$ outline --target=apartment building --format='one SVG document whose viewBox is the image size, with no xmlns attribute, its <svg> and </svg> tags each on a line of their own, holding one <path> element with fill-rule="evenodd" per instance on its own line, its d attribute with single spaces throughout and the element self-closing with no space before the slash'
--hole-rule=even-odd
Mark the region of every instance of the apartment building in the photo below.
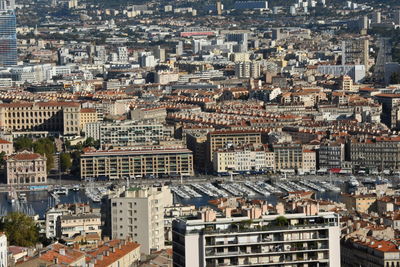
<svg viewBox="0 0 400 267">
<path fill-rule="evenodd" d="M 304 172 L 315 172 L 316 170 L 316 152 L 313 150 L 303 150 L 302 153 L 302 169 L 300 169 Z"/>
<path fill-rule="evenodd" d="M 59 236 L 63 236 L 63 231 L 62 233 L 63 227 L 61 227 L 67 223 L 60 222 L 60 217 L 64 215 L 74 215 L 89 214 L 93 214 L 97 215 L 100 213 L 100 209 L 91 208 L 89 204 L 81 203 L 75 203 L 73 204 L 58 204 L 54 207 L 48 210 L 45 215 L 45 229 L 47 238 L 53 238 Z M 79 228 L 72 229 L 74 228 L 68 228 L 66 234 L 70 236 L 67 232 L 74 231 Z M 89 223 L 82 227 L 82 229 L 91 224 L 93 224 Z M 93 231 L 88 231 L 88 233 L 93 233 Z M 97 219 L 97 216 L 93 217 Z M 91 221 L 95 223 L 95 220 Z M 101 235 L 98 236 L 100 239 Z"/>
<path fill-rule="evenodd" d="M 214 152 L 213 159 L 213 163 L 214 171 L 218 173 L 224 173 L 232 171 L 235 172 L 263 172 L 267 170 L 272 170 L 275 168 L 274 163 L 274 153 L 270 151 L 265 146 L 253 147 L 249 147 L 226 149 L 222 149 Z"/>
<path fill-rule="evenodd" d="M 55 238 L 57 235 L 57 223 L 58 217 L 62 216 L 63 214 L 67 212 L 67 210 L 65 209 L 58 209 L 52 208 L 46 212 L 45 224 L 45 228 L 46 238 Z"/>
<path fill-rule="evenodd" d="M 80 104 L 73 102 L 35 102 L 33 103 L 17 102 L 15 103 L 8 103 L 0 104 L 0 128 L 5 131 L 45 131 L 61 133 L 65 135 L 80 135 Z"/>
<path fill-rule="evenodd" d="M 85 125 L 89 123 L 94 123 L 98 121 L 99 119 L 99 117 L 95 108 L 81 108 L 80 113 L 80 129 L 84 131 L 85 129 Z"/>
<path fill-rule="evenodd" d="M 296 143 L 278 143 L 272 145 L 275 156 L 275 169 L 282 171 L 295 171 L 312 172 L 316 170 L 316 153 L 315 151 L 303 149 L 303 145 Z"/>
<path fill-rule="evenodd" d="M 400 128 L 400 94 L 383 93 L 375 95 L 376 100 L 381 104 L 382 104 L 381 121 L 381 122 L 385 124 L 390 128 L 394 128 L 396 129 Z"/>
<path fill-rule="evenodd" d="M 241 130 L 235 131 L 224 131 L 215 131 L 208 133 L 207 138 L 207 153 L 209 158 L 208 162 L 212 162 L 213 158 L 213 153 L 219 149 L 224 148 L 231 146 L 243 146 L 248 144 L 259 145 L 261 144 L 261 133 L 256 131 Z"/>
<path fill-rule="evenodd" d="M 189 149 L 193 152 L 194 162 L 194 167 L 197 171 L 201 171 L 202 173 L 205 169 L 206 171 L 207 159 L 207 134 L 205 133 L 201 133 L 189 132 L 191 133 L 186 133 L 186 141 L 188 149 Z"/>
<path fill-rule="evenodd" d="M 0 233 L 0 267 L 8 267 L 8 251 L 7 236 L 4 234 L 6 233 Z"/>
<path fill-rule="evenodd" d="M 190 150 L 183 148 L 166 148 L 158 147 L 153 149 L 121 150 L 95 151 L 88 151 L 82 154 L 80 161 L 81 178 L 106 177 L 110 179 L 116 179 L 128 177 L 135 177 L 139 178 L 156 177 L 164 175 L 193 175 L 193 156 Z"/>
<path fill-rule="evenodd" d="M 142 245 L 140 249 L 141 253 L 150 254 L 151 251 L 157 251 L 163 249 L 165 240 L 164 233 L 164 207 L 172 205 L 172 195 L 169 187 L 157 187 L 141 188 L 135 187 L 127 190 L 120 195 L 110 199 L 111 227 L 112 238 L 116 239 L 129 238 Z"/>
<path fill-rule="evenodd" d="M 363 239 L 353 238 L 349 238 L 342 240 L 341 247 L 341 253 L 342 257 L 341 260 L 342 266 L 347 266 L 352 267 L 358 266 L 381 267 L 400 266 L 400 254 L 399 245 L 397 240 L 385 240 L 375 238 L 371 236 Z"/>
<path fill-rule="evenodd" d="M 160 141 L 169 140 L 173 140 L 173 127 L 169 127 L 162 124 L 140 123 L 133 121 L 125 121 L 127 122 L 104 123 L 90 123 L 86 129 L 86 137 L 92 137 L 96 140 L 99 140 L 101 145 L 105 147 L 124 148 L 132 146 L 145 145 L 156 145 L 160 144 Z"/>
<path fill-rule="evenodd" d="M 12 185 L 22 185 L 43 184 L 47 184 L 47 176 L 46 157 L 36 153 L 25 151 L 19 153 L 11 155 L 6 158 L 6 174 L 7 184 Z"/>
<path fill-rule="evenodd" d="M 363 213 L 369 211 L 369 210 L 373 204 L 374 205 L 377 201 L 377 196 L 373 194 L 342 194 L 341 197 L 342 202 L 343 202 L 348 210 L 352 210 Z"/>
<path fill-rule="evenodd" d="M 57 237 L 62 238 L 70 238 L 76 235 L 92 234 L 96 234 L 101 238 L 101 215 L 98 213 L 88 213 L 84 214 L 72 214 L 62 215 L 58 217 L 57 224 Z"/>
<path fill-rule="evenodd" d="M 157 107 L 153 108 L 138 108 L 132 109 L 130 113 L 132 121 L 133 120 L 155 120 L 161 122 L 165 121 L 167 114 L 166 108 L 160 107 Z"/>
<path fill-rule="evenodd" d="M 375 170 L 379 171 L 390 170 L 394 171 L 400 169 L 400 137 L 378 137 L 370 139 L 352 139 L 349 144 L 350 150 L 350 158 L 352 162 L 355 169 L 362 169 L 367 168 L 370 170 Z"/>
<path fill-rule="evenodd" d="M 269 215 L 251 216 L 256 213 L 250 211 L 248 216 L 233 216 L 217 217 L 212 210 L 207 210 L 198 217 L 177 218 L 173 223 L 173 267 L 187 266 L 196 267 L 231 266 L 275 266 L 279 265 L 290 266 L 324 266 L 335 267 L 340 266 L 340 239 L 339 216 L 331 212 L 303 213 L 293 213 L 282 216 L 277 214 Z M 277 222 L 281 220 L 285 221 L 284 225 Z"/>
<path fill-rule="evenodd" d="M 318 152 L 318 168 L 320 169 L 324 169 L 328 170 L 338 168 L 336 169 L 342 168 L 343 162 L 345 159 L 345 145 L 344 143 L 339 141 L 335 142 L 332 142 L 326 141 L 321 143 Z"/>
</svg>

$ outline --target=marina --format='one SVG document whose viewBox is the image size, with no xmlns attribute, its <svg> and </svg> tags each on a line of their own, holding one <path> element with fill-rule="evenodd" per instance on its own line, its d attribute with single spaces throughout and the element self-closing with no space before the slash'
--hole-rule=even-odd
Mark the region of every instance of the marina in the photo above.
<svg viewBox="0 0 400 267">
<path fill-rule="evenodd" d="M 275 203 L 280 196 L 288 192 L 303 191 L 314 191 L 317 198 L 327 199 L 338 201 L 340 197 L 340 192 L 346 192 L 346 184 L 349 190 L 354 189 L 356 184 L 360 185 L 368 183 L 390 183 L 387 179 L 379 177 L 370 178 L 349 176 L 345 179 L 318 179 L 291 179 L 282 178 L 273 180 L 266 180 L 253 178 L 245 181 L 199 181 L 180 184 L 179 182 L 170 185 L 176 203 L 189 204 L 197 206 L 206 205 L 209 200 L 218 198 L 241 197 L 252 199 L 264 199 L 271 203 Z M 13 188 L 8 188 L 8 191 L 0 193 L 0 203 L 2 203 L 0 210 L 0 215 L 4 215 L 12 211 L 21 211 L 28 214 L 37 214 L 41 217 L 43 217 L 47 209 L 61 203 L 76 203 L 81 202 L 88 203 L 95 207 L 100 207 L 102 198 L 109 193 L 109 189 L 114 184 L 110 182 L 106 184 L 89 183 L 85 187 L 77 185 L 63 186 L 57 186 L 53 189 L 49 188 L 38 190 L 17 191 Z M 140 181 L 135 181 L 135 185 L 140 185 Z"/>
</svg>

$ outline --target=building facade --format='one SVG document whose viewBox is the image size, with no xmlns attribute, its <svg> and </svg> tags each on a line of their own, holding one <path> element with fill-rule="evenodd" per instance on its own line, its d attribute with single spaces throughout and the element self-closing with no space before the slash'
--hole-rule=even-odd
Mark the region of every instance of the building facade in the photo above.
<svg viewBox="0 0 400 267">
<path fill-rule="evenodd" d="M 89 123 L 86 132 L 86 137 L 92 137 L 96 140 L 99 140 L 101 145 L 107 147 L 111 146 L 115 148 L 119 147 L 124 148 L 132 146 L 145 145 L 158 145 L 163 140 L 171 140 L 173 135 L 173 128 L 165 126 L 161 124 L 151 124 L 139 123 L 132 121 L 127 122 L 113 123 Z"/>
<path fill-rule="evenodd" d="M 150 187 L 148 188 L 130 188 L 119 196 L 111 199 L 111 228 L 112 238 L 130 238 L 141 245 L 141 253 L 150 254 L 151 251 L 157 251 L 164 248 L 164 207 L 172 205 L 172 195 L 169 187 Z"/>
<path fill-rule="evenodd" d="M 17 48 L 16 25 L 16 16 L 14 10 L 0 10 L 0 66 L 4 66 L 4 67 L 17 65 L 18 56 L 17 53 Z"/>
<path fill-rule="evenodd" d="M 158 148 L 158 149 L 123 150 L 95 151 L 87 152 L 82 154 L 80 162 L 81 170 L 81 178 L 106 177 L 112 179 L 116 179 L 130 177 L 144 178 L 149 177 L 156 177 L 164 175 L 193 175 L 193 157 L 191 151 L 183 148 L 171 149 Z"/>
<path fill-rule="evenodd" d="M 23 152 L 12 155 L 6 158 L 6 168 L 7 184 L 12 185 L 22 185 L 43 184 L 47 184 L 47 176 L 46 157 L 40 155 L 40 154 L 24 151 Z"/>
<path fill-rule="evenodd" d="M 101 238 L 101 214 L 89 213 L 87 214 L 78 214 L 62 215 L 58 217 L 57 222 L 57 237 L 62 238 L 70 238 L 76 235 L 83 234 L 96 234 Z"/>
<path fill-rule="evenodd" d="M 363 140 L 357 139 L 352 139 L 349 144 L 350 148 L 350 157 L 353 165 L 355 169 L 367 169 L 373 171 L 382 171 L 387 170 L 392 171 L 400 169 L 400 137 L 377 137 L 373 139 L 367 139 Z"/>
<path fill-rule="evenodd" d="M 190 218 L 179 218 L 173 222 L 173 266 L 177 267 L 184 266 L 189 267 L 236 266 L 272 266 L 276 265 L 295 266 L 324 266 L 335 267 L 340 266 L 340 239 L 339 217 L 331 212 L 321 213 L 313 215 L 299 214 L 286 214 L 287 226 L 278 226 L 274 223 L 280 215 L 264 215 L 258 218 L 243 217 L 217 218 L 205 215 L 202 219 Z"/>
<path fill-rule="evenodd" d="M 7 238 L 5 234 L 4 233 L 0 233 L 0 267 L 8 267 L 8 251 L 7 246 L 8 248 L 7 239 Z"/>
<path fill-rule="evenodd" d="M 65 135 L 80 135 L 80 104 L 72 102 L 44 102 L 30 103 L 20 102 L 18 103 L 14 103 L 0 104 L 0 128 L 5 131 L 45 131 L 61 133 Z"/>
<path fill-rule="evenodd" d="M 213 158 L 213 153 L 219 149 L 228 147 L 229 146 L 243 146 L 247 144 L 252 144 L 254 145 L 261 144 L 261 133 L 254 131 L 216 131 L 208 133 L 207 139 L 207 153 L 209 158 L 209 162 L 212 162 Z"/>
</svg>

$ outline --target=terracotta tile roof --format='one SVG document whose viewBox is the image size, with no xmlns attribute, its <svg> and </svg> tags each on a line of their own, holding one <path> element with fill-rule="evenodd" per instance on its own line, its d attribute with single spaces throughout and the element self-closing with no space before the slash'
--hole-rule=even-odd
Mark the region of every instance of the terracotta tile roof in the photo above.
<svg viewBox="0 0 400 267">
<path fill-rule="evenodd" d="M 45 158 L 39 154 L 35 153 L 23 152 L 8 157 L 8 159 L 19 160 L 32 160 Z"/>
<path fill-rule="evenodd" d="M 87 253 L 88 257 L 86 257 L 87 262 L 90 262 L 91 259 L 96 259 L 97 255 L 103 255 L 103 259 L 101 260 L 97 259 L 95 264 L 93 265 L 96 267 L 104 267 L 109 266 L 123 257 L 129 253 L 137 249 L 139 249 L 140 245 L 140 244 L 133 242 L 129 242 L 127 241 L 124 246 L 121 243 L 121 248 L 118 248 L 118 245 L 123 241 L 121 240 L 112 240 L 99 247 L 94 251 Z M 109 251 L 109 256 L 104 255 L 105 251 Z M 114 247 L 116 251 L 112 252 L 111 248 Z"/>
<path fill-rule="evenodd" d="M 12 142 L 6 141 L 8 140 L 0 139 L 0 144 L 12 144 Z"/>
<path fill-rule="evenodd" d="M 79 260 L 85 256 L 85 253 L 80 251 L 69 248 L 68 247 L 61 244 L 55 244 L 50 246 L 51 249 L 43 254 L 39 257 L 42 260 L 50 262 L 54 262 L 56 258 L 57 259 L 59 264 L 65 264 L 70 265 Z M 64 249 L 64 252 L 62 252 L 62 249 Z"/>
<path fill-rule="evenodd" d="M 94 108 L 81 108 L 80 112 L 83 113 L 95 113 L 96 111 L 96 109 Z"/>
</svg>

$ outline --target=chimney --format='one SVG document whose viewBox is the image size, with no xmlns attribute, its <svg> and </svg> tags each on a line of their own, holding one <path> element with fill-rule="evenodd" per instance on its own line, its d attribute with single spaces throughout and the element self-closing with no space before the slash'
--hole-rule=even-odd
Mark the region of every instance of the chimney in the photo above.
<svg viewBox="0 0 400 267">
<path fill-rule="evenodd" d="M 54 264 L 58 264 L 58 262 L 59 262 L 57 257 L 55 257 L 54 260 Z"/>
<path fill-rule="evenodd" d="M 66 255 L 65 250 L 66 249 L 60 249 L 59 252 L 59 254 L 65 256 Z"/>
</svg>

